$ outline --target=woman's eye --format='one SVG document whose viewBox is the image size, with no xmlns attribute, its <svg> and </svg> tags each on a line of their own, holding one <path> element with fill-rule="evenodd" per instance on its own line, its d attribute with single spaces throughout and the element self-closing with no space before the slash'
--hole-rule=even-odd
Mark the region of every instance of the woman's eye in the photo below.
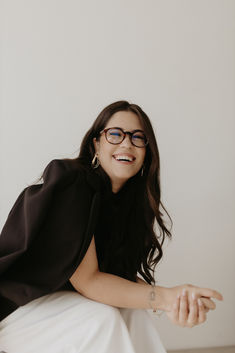
<svg viewBox="0 0 235 353">
<path fill-rule="evenodd" d="M 144 139 L 144 137 L 143 136 L 135 135 L 134 134 L 133 138 L 138 139 Z"/>
<path fill-rule="evenodd" d="M 110 133 L 110 135 L 115 136 L 120 136 L 120 133 L 116 132 L 118 133 Z"/>
</svg>

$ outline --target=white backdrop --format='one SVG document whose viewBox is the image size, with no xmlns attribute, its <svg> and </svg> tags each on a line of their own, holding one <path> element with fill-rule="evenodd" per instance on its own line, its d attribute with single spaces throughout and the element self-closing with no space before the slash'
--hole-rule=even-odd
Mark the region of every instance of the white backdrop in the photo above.
<svg viewBox="0 0 235 353">
<path fill-rule="evenodd" d="M 234 255 L 235 243 L 235 160 L 234 156 L 235 108 L 234 100 L 235 82 L 235 1 L 231 0 L 118 0 L 81 1 L 69 0 L 9 0 L 1 2 L 2 55 L 1 60 L 1 133 L 0 147 L 1 181 L 0 185 L 1 227 L 21 190 L 37 178 L 51 159 L 77 156 L 81 140 L 101 110 L 107 105 L 117 100 L 124 99 L 141 106 L 150 118 L 154 127 L 160 152 L 162 200 L 173 220 L 173 239 L 165 245 L 163 258 L 156 273 L 157 284 L 169 287 L 180 284 L 189 283 L 218 290 L 224 295 L 224 302 L 215 301 L 218 307 L 207 315 L 208 319 L 205 323 L 192 329 L 175 326 L 164 315 L 155 321 L 165 347 L 171 349 L 229 345 L 235 344 L 235 285 L 234 281 L 235 259 Z"/>
</svg>

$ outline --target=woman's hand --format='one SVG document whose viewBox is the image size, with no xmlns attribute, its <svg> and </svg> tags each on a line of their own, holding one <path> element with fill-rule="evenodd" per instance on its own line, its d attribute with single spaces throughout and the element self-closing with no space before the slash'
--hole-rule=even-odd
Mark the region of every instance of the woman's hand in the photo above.
<svg viewBox="0 0 235 353">
<path fill-rule="evenodd" d="M 178 295 L 174 303 L 170 312 L 166 312 L 166 314 L 172 323 L 179 326 L 192 328 L 193 326 L 198 325 L 206 321 L 206 311 L 210 310 L 205 308 L 201 300 L 195 296 L 189 304 L 187 291 L 183 291 L 184 294 Z"/>
<path fill-rule="evenodd" d="M 170 288 L 165 288 L 166 292 L 164 297 L 165 311 L 171 312 L 173 307 L 173 304 L 178 295 L 182 295 L 181 294 L 185 289 L 187 291 L 188 295 L 188 301 L 190 306 L 194 303 L 193 299 L 193 295 L 197 298 L 201 298 L 202 301 L 204 305 L 207 309 L 215 309 L 215 304 L 211 299 L 211 298 L 215 298 L 219 300 L 223 300 L 223 296 L 218 292 L 214 290 L 207 288 L 203 288 L 191 285 L 192 284 L 184 284 L 186 285 L 181 285 Z"/>
</svg>

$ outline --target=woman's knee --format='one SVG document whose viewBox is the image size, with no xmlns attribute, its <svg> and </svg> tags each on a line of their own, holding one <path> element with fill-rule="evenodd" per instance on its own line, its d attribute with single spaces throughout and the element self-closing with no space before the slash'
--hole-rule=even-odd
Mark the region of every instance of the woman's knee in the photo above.
<svg viewBox="0 0 235 353">
<path fill-rule="evenodd" d="M 110 305 L 98 302 L 96 302 L 96 314 L 98 314 L 99 318 L 103 323 L 107 323 L 108 324 L 117 322 L 123 320 L 119 310 L 118 308 Z"/>
<path fill-rule="evenodd" d="M 120 317 L 120 312 L 117 307 L 116 307 L 106 304 L 98 302 L 98 305 L 100 309 L 104 315 L 104 316 L 116 318 Z"/>
</svg>

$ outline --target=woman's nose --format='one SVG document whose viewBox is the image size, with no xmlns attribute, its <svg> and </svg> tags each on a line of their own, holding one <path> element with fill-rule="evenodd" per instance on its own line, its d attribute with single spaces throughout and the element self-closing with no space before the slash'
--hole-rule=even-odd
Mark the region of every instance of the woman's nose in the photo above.
<svg viewBox="0 0 235 353">
<path fill-rule="evenodd" d="M 121 145 L 132 146 L 131 138 L 132 137 L 128 134 L 127 133 L 124 139 L 121 143 Z"/>
</svg>

